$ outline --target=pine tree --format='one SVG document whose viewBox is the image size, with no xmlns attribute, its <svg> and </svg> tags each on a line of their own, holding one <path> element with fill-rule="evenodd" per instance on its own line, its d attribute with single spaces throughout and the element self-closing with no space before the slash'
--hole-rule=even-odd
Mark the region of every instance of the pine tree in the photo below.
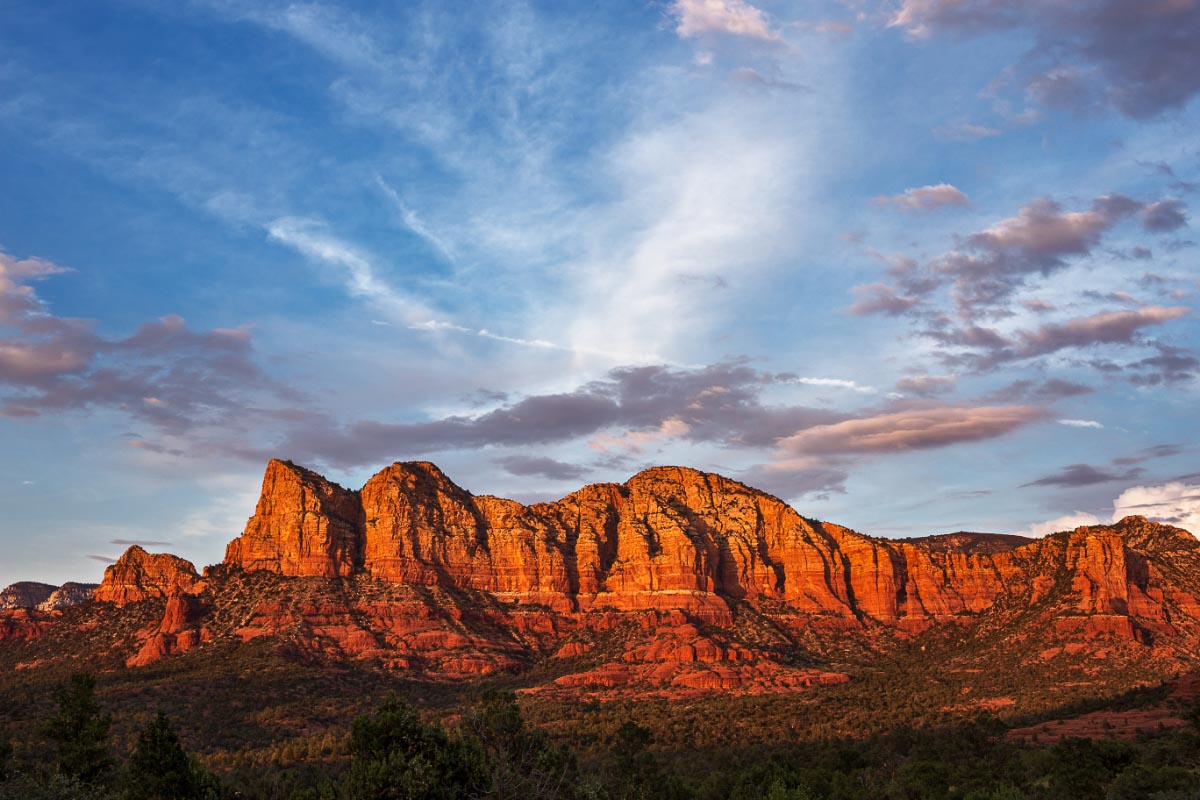
<svg viewBox="0 0 1200 800">
<path fill-rule="evenodd" d="M 439 725 L 424 725 L 415 709 L 394 695 L 384 701 L 374 714 L 361 716 L 354 720 L 350 740 L 351 768 L 347 778 L 346 795 L 351 800 L 450 800 L 467 796 L 471 788 L 482 783 L 478 756 L 460 743 L 451 741 Z"/>
<path fill-rule="evenodd" d="M 111 715 L 102 712 L 95 698 L 95 679 L 91 675 L 78 673 L 56 687 L 54 695 L 59 707 L 58 712 L 47 723 L 46 734 L 57 746 L 56 768 L 60 774 L 88 783 L 98 783 L 108 776 L 114 764 L 108 750 L 108 735 L 111 724 Z"/>
<path fill-rule="evenodd" d="M 205 795 L 203 776 L 183 748 L 166 714 L 160 711 L 154 720 L 140 734 L 123 779 L 122 800 L 202 800 Z"/>
</svg>

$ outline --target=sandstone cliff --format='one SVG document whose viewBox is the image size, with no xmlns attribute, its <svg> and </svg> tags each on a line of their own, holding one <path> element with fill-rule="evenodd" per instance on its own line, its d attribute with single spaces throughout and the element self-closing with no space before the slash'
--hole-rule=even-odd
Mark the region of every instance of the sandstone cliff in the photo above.
<svg viewBox="0 0 1200 800">
<path fill-rule="evenodd" d="M 122 605 L 151 598 L 161 598 L 188 593 L 194 590 L 200 582 L 194 566 L 190 562 L 169 554 L 150 554 L 137 545 L 130 547 L 116 563 L 106 568 L 103 580 L 93 595 L 95 600 Z"/>
<path fill-rule="evenodd" d="M 1165 601 L 1146 594 L 1152 576 L 1145 557 L 1130 548 L 1172 547 L 1173 558 L 1196 558 L 1197 541 L 1188 533 L 1137 518 L 1035 541 L 991 534 L 958 534 L 903 541 L 877 539 L 803 517 L 778 499 L 721 476 L 675 467 L 650 468 L 621 485 L 594 484 L 555 502 L 526 506 L 508 500 L 470 495 L 429 462 L 395 463 L 371 478 L 360 492 L 347 491 L 291 463 L 274 461 L 268 466 L 262 498 L 243 535 L 228 546 L 227 566 L 299 576 L 366 575 L 393 582 L 486 591 L 501 599 L 547 605 L 559 611 L 681 609 L 715 622 L 728 620 L 731 602 L 779 601 L 797 613 L 918 629 L 937 621 L 985 611 L 1000 598 L 1042 599 L 1064 569 L 1071 575 L 1072 613 L 1132 615 L 1152 622 L 1166 620 Z M 1186 605 L 1194 601 L 1185 590 L 1176 600 Z"/>
<path fill-rule="evenodd" d="M 527 505 L 465 491 L 429 462 L 393 463 L 353 492 L 287 461 L 270 462 L 253 518 L 202 581 L 188 561 L 131 547 L 95 591 L 97 614 L 67 617 L 82 629 L 121 623 L 102 607 L 147 601 L 128 612 L 138 625 L 112 637 L 110 647 L 130 668 L 216 642 L 274 641 L 307 659 L 362 661 L 448 679 L 523 670 L 552 661 L 555 678 L 538 691 L 602 695 L 630 691 L 671 696 L 703 691 L 788 691 L 845 680 L 847 667 L 918 641 L 942 642 L 938 632 L 952 630 L 961 647 L 950 654 L 966 672 L 993 658 L 1071 676 L 1071 680 L 1100 680 L 1138 662 L 1146 675 L 1168 674 L 1200 658 L 1200 545 L 1189 532 L 1133 517 L 1114 525 L 1082 528 L 1035 540 L 992 534 L 960 533 L 906 540 L 880 539 L 804 517 L 776 498 L 721 476 L 678 467 L 647 469 L 622 484 L 589 485 L 555 502 Z M 0 612 L 0 640 L 55 638 L 54 616 L 34 611 Z"/>
</svg>

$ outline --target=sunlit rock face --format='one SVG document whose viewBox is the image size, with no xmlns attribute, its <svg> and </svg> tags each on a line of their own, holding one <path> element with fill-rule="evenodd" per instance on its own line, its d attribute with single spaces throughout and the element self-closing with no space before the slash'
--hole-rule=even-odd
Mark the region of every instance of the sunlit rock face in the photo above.
<svg viewBox="0 0 1200 800">
<path fill-rule="evenodd" d="M 268 570 L 282 575 L 326 577 L 362 575 L 403 584 L 455 587 L 489 592 L 502 599 L 544 604 L 560 611 L 682 609 L 716 620 L 728 618 L 730 602 L 778 601 L 798 613 L 918 629 L 932 622 L 985 611 L 1004 596 L 1040 600 L 1064 569 L 1070 573 L 1075 614 L 1128 614 L 1164 621 L 1166 614 L 1146 591 L 1152 570 L 1145 557 L 1130 548 L 1173 549 L 1194 558 L 1195 539 L 1185 532 L 1137 518 L 1034 540 L 1011 536 L 962 533 L 904 541 L 871 538 L 837 525 L 806 519 L 779 499 L 724 477 L 682 467 L 652 467 L 622 484 L 592 484 L 556 502 L 528 506 L 500 498 L 470 495 L 430 462 L 395 463 L 373 476 L 359 492 L 346 490 L 290 462 L 271 461 L 264 478 L 262 497 L 242 536 L 229 545 L 225 564 L 249 571 Z M 1184 591 L 1176 602 L 1190 603 Z"/>
<path fill-rule="evenodd" d="M 528 504 L 466 492 L 430 462 L 392 463 L 355 492 L 287 461 L 267 465 L 261 498 L 242 535 L 229 544 L 225 561 L 198 574 L 185 560 L 132 547 L 107 571 L 99 588 L 18 585 L 6 596 L 29 607 L 0 611 L 0 639 L 22 642 L 53 635 L 60 618 L 78 631 L 117 626 L 108 646 L 131 668 L 202 648 L 210 642 L 274 641 L 305 658 L 367 661 L 383 669 L 413 671 L 444 679 L 466 679 L 553 662 L 555 677 L 537 691 L 682 695 L 704 691 L 791 692 L 848 679 L 838 668 L 853 650 L 861 659 L 900 646 L 936 626 L 954 626 L 963 642 L 974 636 L 1025 650 L 1042 663 L 1088 655 L 1115 664 L 1140 659 L 1168 671 L 1200 649 L 1200 543 L 1185 531 L 1135 517 L 1031 540 L 1009 535 L 960 533 L 905 540 L 879 539 L 804 517 L 779 499 L 722 476 L 680 467 L 649 468 L 621 484 L 591 484 L 555 502 Z M 73 609 L 45 607 L 55 593 L 100 601 Z"/>
<path fill-rule="evenodd" d="M 225 562 L 249 570 L 266 569 L 286 575 L 332 577 L 352 575 L 361 565 L 361 507 L 357 492 L 348 491 L 313 472 L 285 461 L 271 460 L 267 467 L 258 504 L 242 535 L 228 545 Z"/>
<path fill-rule="evenodd" d="M 150 554 L 137 545 L 130 547 L 116 563 L 106 568 L 103 581 L 93 594 L 95 600 L 122 605 L 152 598 L 163 598 L 189 593 L 195 590 L 200 582 L 198 574 L 190 562 L 169 554 Z"/>
</svg>

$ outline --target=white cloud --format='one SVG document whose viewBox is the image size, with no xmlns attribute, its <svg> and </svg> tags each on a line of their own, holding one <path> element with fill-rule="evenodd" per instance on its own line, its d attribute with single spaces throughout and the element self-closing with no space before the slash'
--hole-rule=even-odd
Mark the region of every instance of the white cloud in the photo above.
<svg viewBox="0 0 1200 800">
<path fill-rule="evenodd" d="M 771 28 L 766 14 L 760 9 L 742 0 L 675 0 L 671 10 L 677 20 L 677 32 L 681 37 L 689 38 L 711 33 L 722 33 L 773 42 L 781 39 L 780 35 Z"/>
<path fill-rule="evenodd" d="M 1020 531 L 1018 535 L 1024 535 L 1036 538 L 1041 538 L 1057 532 L 1073 530 L 1078 527 L 1103 524 L 1097 516 L 1086 512 L 1076 511 L 1071 514 L 1062 516 L 1043 522 L 1032 524 L 1027 531 Z"/>
<path fill-rule="evenodd" d="M 346 290 L 353 296 L 364 297 L 403 321 L 415 324 L 423 317 L 429 317 L 429 311 L 418 301 L 394 289 L 379 277 L 370 258 L 354 246 L 327 232 L 322 224 L 311 220 L 290 217 L 278 219 L 265 226 L 270 238 L 290 247 L 311 260 L 335 266 L 341 269 Z"/>
<path fill-rule="evenodd" d="M 1149 519 L 1181 527 L 1200 535 L 1200 485 L 1183 483 L 1178 481 L 1159 485 L 1130 487 L 1114 500 L 1113 521 L 1132 515 L 1144 516 Z"/>
<path fill-rule="evenodd" d="M 1072 427 L 1084 428 L 1101 429 L 1105 427 L 1102 423 L 1093 420 L 1077 419 L 1058 419 L 1056 424 Z"/>
</svg>

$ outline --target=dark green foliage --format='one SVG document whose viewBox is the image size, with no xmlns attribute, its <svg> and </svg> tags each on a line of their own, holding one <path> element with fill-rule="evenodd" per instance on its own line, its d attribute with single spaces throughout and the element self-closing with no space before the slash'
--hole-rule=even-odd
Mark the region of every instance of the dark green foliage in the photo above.
<svg viewBox="0 0 1200 800">
<path fill-rule="evenodd" d="M 466 715 L 461 724 L 462 741 L 468 748 L 481 754 L 486 783 L 479 794 L 499 800 L 546 800 L 575 797 L 580 782 L 574 754 L 568 748 L 550 745 L 544 731 L 526 726 L 513 692 L 486 692 L 479 708 Z"/>
<path fill-rule="evenodd" d="M 450 800 L 467 796 L 485 785 L 486 779 L 479 752 L 459 741 L 451 740 L 440 726 L 423 723 L 415 709 L 395 695 L 386 699 L 373 714 L 361 716 L 353 721 L 350 742 L 351 766 L 346 786 L 347 796 L 352 800 Z"/>
<path fill-rule="evenodd" d="M 665 774 L 657 756 L 649 749 L 655 740 L 651 730 L 627 720 L 616 732 L 611 749 L 612 773 L 609 781 L 614 796 L 620 800 L 632 800 L 644 798 L 667 798 L 672 800 L 687 797 L 688 793 L 676 776 Z"/>
<path fill-rule="evenodd" d="M 0 740 L 0 781 L 8 780 L 12 756 L 12 744 L 6 740 Z"/>
<path fill-rule="evenodd" d="M 165 713 L 160 711 L 152 722 L 143 730 L 131 755 L 122 779 L 121 800 L 204 800 L 208 784 L 202 771 L 185 752 Z"/>
<path fill-rule="evenodd" d="M 114 764 L 108 750 L 108 737 L 112 716 L 102 711 L 95 697 L 95 679 L 91 675 L 76 673 L 54 689 L 54 698 L 58 705 L 58 711 L 46 724 L 46 734 L 57 746 L 56 769 L 61 775 L 87 783 L 100 782 L 108 776 Z"/>
</svg>

